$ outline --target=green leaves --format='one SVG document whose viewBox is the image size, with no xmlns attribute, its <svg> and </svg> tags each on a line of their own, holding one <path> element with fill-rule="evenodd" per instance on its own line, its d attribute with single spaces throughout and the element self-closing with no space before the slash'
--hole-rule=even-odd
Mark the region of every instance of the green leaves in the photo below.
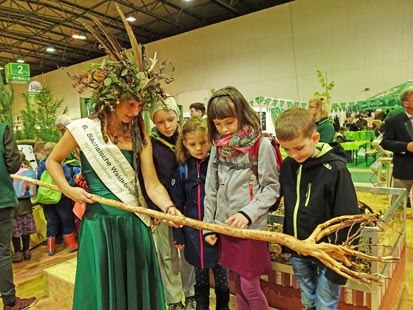
<svg viewBox="0 0 413 310">
<path fill-rule="evenodd" d="M 314 92 L 314 96 L 317 97 L 324 97 L 328 99 L 331 99 L 330 91 L 334 88 L 335 84 L 334 81 L 332 81 L 328 82 L 327 77 L 327 73 L 324 73 L 319 70 L 317 70 L 317 78 L 321 86 L 324 90 L 324 92 L 317 92 L 319 91 Z"/>
<path fill-rule="evenodd" d="M 106 77 L 108 78 L 105 78 L 104 82 L 104 86 L 108 86 L 107 87 L 111 85 L 112 83 L 112 78 L 110 77 Z"/>
</svg>

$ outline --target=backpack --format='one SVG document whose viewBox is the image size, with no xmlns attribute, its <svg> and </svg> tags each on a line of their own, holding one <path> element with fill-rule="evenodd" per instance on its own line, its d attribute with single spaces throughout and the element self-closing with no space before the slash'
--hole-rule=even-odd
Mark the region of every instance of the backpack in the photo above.
<svg viewBox="0 0 413 310">
<path fill-rule="evenodd" d="M 53 190 L 42 186 L 39 186 L 36 196 L 36 202 L 42 204 L 56 204 L 61 200 L 62 194 L 60 191 Z M 41 176 L 40 181 L 44 182 L 48 184 L 56 185 L 55 181 L 53 179 L 47 171 L 45 169 Z"/>
<path fill-rule="evenodd" d="M 258 162 L 259 148 L 262 137 L 260 137 L 252 147 L 249 152 L 249 158 L 250 164 L 230 164 L 233 168 L 237 170 L 242 169 L 251 169 L 258 180 Z M 276 137 L 270 136 L 272 137 L 267 137 L 270 141 L 274 149 L 275 153 L 275 158 L 277 166 L 278 175 L 280 178 L 280 171 L 283 158 L 282 157 L 280 149 L 280 145 Z M 277 210 L 280 204 L 282 196 L 279 196 L 276 201 L 269 209 L 270 212 Z M 228 165 L 228 162 L 224 162 L 219 160 L 219 154 L 218 149 L 216 153 L 218 165 L 223 164 Z M 217 177 L 217 187 L 219 186 Z"/>
<path fill-rule="evenodd" d="M 13 186 L 16 194 L 18 198 L 28 198 L 33 197 L 36 193 L 36 185 L 27 181 L 23 180 L 14 179 L 13 182 Z M 34 179 L 36 179 L 36 172 L 27 168 L 20 168 L 18 172 L 15 174 L 22 176 Z"/>
</svg>

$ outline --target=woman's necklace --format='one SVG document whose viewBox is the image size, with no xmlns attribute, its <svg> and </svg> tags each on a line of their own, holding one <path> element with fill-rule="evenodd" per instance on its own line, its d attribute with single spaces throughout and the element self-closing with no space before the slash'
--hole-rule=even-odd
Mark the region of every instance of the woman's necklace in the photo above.
<svg viewBox="0 0 413 310">
<path fill-rule="evenodd" d="M 117 145 L 119 141 L 118 138 L 118 136 L 113 136 L 113 142 L 112 140 L 113 144 Z"/>
</svg>

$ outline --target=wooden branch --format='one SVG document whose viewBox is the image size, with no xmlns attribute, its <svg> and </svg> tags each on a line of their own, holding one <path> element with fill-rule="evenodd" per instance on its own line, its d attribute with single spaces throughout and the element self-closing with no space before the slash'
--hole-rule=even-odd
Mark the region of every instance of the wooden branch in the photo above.
<svg viewBox="0 0 413 310">
<path fill-rule="evenodd" d="M 317 243 L 323 237 L 344 228 L 357 224 L 378 221 L 374 215 L 370 214 L 351 215 L 334 218 L 317 226 L 313 233 L 305 240 L 298 240 L 292 236 L 281 233 L 260 230 L 235 228 L 228 226 L 214 224 L 196 220 L 188 217 L 171 215 L 147 208 L 130 206 L 118 201 L 105 198 L 92 194 L 91 200 L 103 204 L 127 211 L 147 215 L 161 220 L 168 221 L 206 231 L 210 231 L 238 238 L 249 239 L 276 243 L 285 246 L 298 253 L 305 256 L 311 256 L 317 259 L 328 267 L 344 277 L 357 282 L 362 285 L 376 283 L 380 283 L 383 276 L 376 274 L 370 274 L 356 271 L 358 264 L 353 261 L 357 258 L 371 261 L 392 262 L 399 260 L 391 256 L 382 257 L 374 256 L 356 250 L 349 244 L 339 245 L 321 242 Z M 48 184 L 38 180 L 29 178 L 23 176 L 12 174 L 11 178 L 22 180 L 42 186 L 51 189 L 61 191 L 56 185 Z"/>
</svg>

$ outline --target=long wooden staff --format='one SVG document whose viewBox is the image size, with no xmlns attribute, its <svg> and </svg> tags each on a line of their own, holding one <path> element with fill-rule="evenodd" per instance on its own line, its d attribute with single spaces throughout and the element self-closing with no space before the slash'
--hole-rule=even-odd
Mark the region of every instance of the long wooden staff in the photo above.
<svg viewBox="0 0 413 310">
<path fill-rule="evenodd" d="M 356 251 L 347 245 L 338 245 L 321 242 L 322 243 L 316 243 L 321 237 L 350 226 L 376 221 L 375 215 L 369 214 L 353 215 L 337 217 L 317 226 L 317 227 L 307 240 L 298 240 L 292 236 L 277 232 L 249 229 L 242 229 L 195 220 L 184 216 L 177 216 L 142 207 L 134 207 L 115 200 L 105 198 L 92 194 L 90 199 L 96 202 L 127 211 L 141 213 L 162 220 L 168 221 L 202 230 L 212 231 L 217 233 L 239 238 L 271 242 L 286 246 L 302 255 L 315 257 L 327 266 L 343 276 L 356 282 L 375 283 L 380 282 L 381 275 L 377 274 L 373 275 L 352 270 L 351 267 L 357 267 L 357 263 L 353 262 L 354 257 L 370 260 L 388 262 L 394 262 L 398 260 L 390 256 L 382 257 L 373 256 L 362 252 Z M 12 174 L 12 178 L 21 180 L 54 190 L 61 191 L 56 185 L 48 184 L 38 180 L 18 175 Z"/>
</svg>

